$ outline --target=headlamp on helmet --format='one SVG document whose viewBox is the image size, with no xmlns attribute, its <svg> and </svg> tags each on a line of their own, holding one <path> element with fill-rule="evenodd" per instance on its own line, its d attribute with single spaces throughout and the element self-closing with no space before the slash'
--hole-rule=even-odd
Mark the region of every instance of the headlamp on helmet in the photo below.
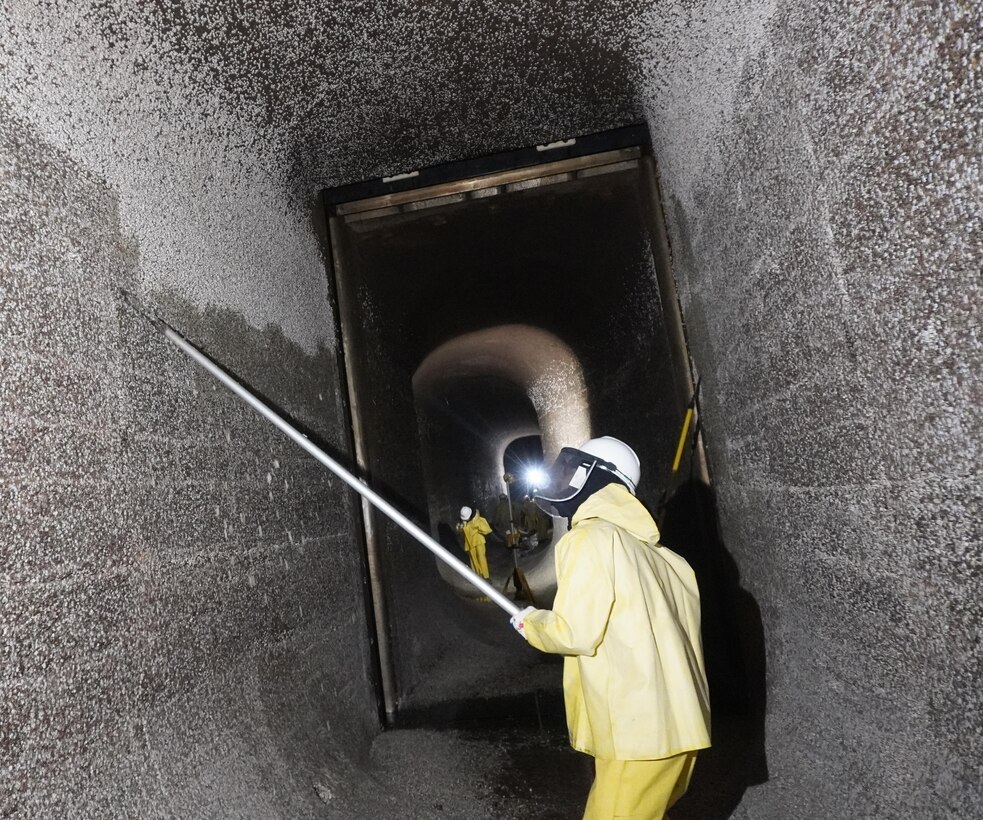
<svg viewBox="0 0 983 820">
<path fill-rule="evenodd" d="M 605 471 L 635 494 L 640 474 L 640 463 L 636 453 L 625 442 L 606 436 L 589 440 L 578 448 L 567 447 L 562 448 L 549 472 L 549 483 L 535 494 L 535 502 L 549 514 L 558 517 L 566 517 L 565 511 L 581 492 L 596 469 Z"/>
</svg>

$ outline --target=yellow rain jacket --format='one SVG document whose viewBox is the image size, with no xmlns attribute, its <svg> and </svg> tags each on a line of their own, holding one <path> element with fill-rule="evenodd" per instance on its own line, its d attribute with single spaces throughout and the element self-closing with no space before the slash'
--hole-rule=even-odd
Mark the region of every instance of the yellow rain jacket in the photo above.
<svg viewBox="0 0 983 820">
<path fill-rule="evenodd" d="M 570 740 L 573 748 L 602 759 L 623 760 L 660 759 L 709 746 L 709 701 L 701 643 L 699 594 L 693 570 L 681 556 L 658 544 L 659 530 L 644 506 L 623 486 L 611 483 L 583 502 L 572 519 L 572 528 L 555 546 L 558 589 L 553 610 L 534 610 L 524 617 L 524 632 L 530 644 L 543 651 L 564 655 L 564 692 Z"/>
<path fill-rule="evenodd" d="M 485 536 L 491 533 L 492 529 L 487 520 L 476 512 L 473 518 L 468 521 L 462 523 L 462 530 L 464 535 L 465 549 L 469 553 L 475 550 L 482 549 L 486 546 Z"/>
<path fill-rule="evenodd" d="M 476 510 L 473 518 L 467 522 L 463 522 L 461 527 L 464 535 L 465 549 L 469 556 L 472 570 L 485 579 L 489 579 L 490 575 L 487 561 L 485 535 L 490 534 L 492 529 L 487 521 Z"/>
</svg>

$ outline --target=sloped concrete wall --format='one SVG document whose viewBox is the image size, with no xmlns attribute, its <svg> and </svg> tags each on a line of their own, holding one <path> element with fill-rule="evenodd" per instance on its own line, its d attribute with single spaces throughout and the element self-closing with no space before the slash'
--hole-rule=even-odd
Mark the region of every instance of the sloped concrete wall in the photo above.
<svg viewBox="0 0 983 820">
<path fill-rule="evenodd" d="M 186 359 L 118 300 L 117 287 L 139 290 L 161 314 L 330 447 L 344 447 L 334 351 L 320 342 L 306 349 L 271 324 L 260 330 L 230 308 L 203 308 L 194 292 L 147 286 L 140 239 L 121 229 L 119 191 L 5 107 L 0 118 L 0 500 L 0 701 L 0 814 L 6 817 L 301 817 L 324 811 L 378 730 L 363 592 L 364 574 L 349 492 Z M 158 213 L 150 241 L 217 261 L 230 251 Z M 306 289 L 312 305 L 323 295 L 305 283 L 306 268 L 321 261 L 315 248 L 307 266 L 279 268 L 280 287 Z M 261 287 L 268 273 L 260 259 L 238 272 L 241 287 Z M 190 180 L 169 192 L 185 208 L 203 207 Z M 241 208 L 221 217 L 232 221 L 245 212 Z M 232 188 L 228 200 L 252 194 Z"/>
<path fill-rule="evenodd" d="M 652 42 L 674 37 L 678 51 L 650 54 L 650 121 L 661 167 L 675 263 L 693 355 L 704 380 L 705 420 L 726 541 L 763 613 L 767 654 L 769 783 L 749 791 L 736 817 L 978 817 L 983 806 L 981 603 L 981 337 L 981 83 L 980 18 L 969 3 L 890 4 L 700 3 L 687 14 L 660 18 Z"/>
</svg>

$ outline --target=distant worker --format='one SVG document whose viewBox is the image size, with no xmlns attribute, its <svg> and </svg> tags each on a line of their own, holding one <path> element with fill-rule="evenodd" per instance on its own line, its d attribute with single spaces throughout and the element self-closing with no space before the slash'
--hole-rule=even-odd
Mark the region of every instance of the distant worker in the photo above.
<svg viewBox="0 0 983 820">
<path fill-rule="evenodd" d="M 557 592 L 552 611 L 528 607 L 510 619 L 515 629 L 540 651 L 564 655 L 564 693 L 571 746 L 595 757 L 595 776 L 583 820 L 622 818 L 660 820 L 688 788 L 698 750 L 709 747 L 709 702 L 700 635 L 700 600 L 694 573 L 684 559 L 659 543 L 659 531 L 650 514 L 634 496 L 641 466 L 634 450 L 616 438 L 593 438 L 577 448 L 563 448 L 551 469 L 549 485 L 535 494 L 536 502 L 553 515 L 571 519 L 571 528 L 556 545 Z"/>
<path fill-rule="evenodd" d="M 525 548 L 531 548 L 537 546 L 539 541 L 538 537 L 536 516 L 539 511 L 529 495 L 524 495 L 518 505 L 517 523 L 521 538 L 521 545 Z"/>
<path fill-rule="evenodd" d="M 519 504 L 519 526 L 522 531 L 527 532 L 535 531 L 536 527 L 536 516 L 538 509 L 528 494 L 523 496 Z"/>
<path fill-rule="evenodd" d="M 485 579 L 490 578 L 486 555 L 486 541 L 485 536 L 492 533 L 492 529 L 487 520 L 481 516 L 478 510 L 464 505 L 460 512 L 460 524 L 458 525 L 464 536 L 464 549 L 468 553 L 472 570 Z"/>
</svg>

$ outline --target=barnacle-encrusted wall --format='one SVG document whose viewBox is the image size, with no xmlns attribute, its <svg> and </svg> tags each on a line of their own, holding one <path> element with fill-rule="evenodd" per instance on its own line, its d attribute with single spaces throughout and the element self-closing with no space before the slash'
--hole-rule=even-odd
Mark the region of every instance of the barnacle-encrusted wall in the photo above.
<svg viewBox="0 0 983 820">
<path fill-rule="evenodd" d="M 0 813 L 27 816 L 305 816 L 328 801 L 376 727 L 353 509 L 348 495 L 180 359 L 116 302 L 115 286 L 137 291 L 331 445 L 345 447 L 327 280 L 311 213 L 318 188 L 647 119 L 652 130 L 690 343 L 704 381 L 706 430 L 728 545 L 762 610 L 769 661 L 768 783 L 749 792 L 740 811 L 747 817 L 977 817 L 981 808 L 980 477 L 981 18 L 976 3 L 784 2 L 534 2 L 82 3 L 6 0 L 0 37 L 2 444 L 0 559 Z"/>
<path fill-rule="evenodd" d="M 0 125 L 4 185 L 0 196 L 3 254 L 2 349 L 2 539 L 0 545 L 2 636 L 0 747 L 3 770 L 0 811 L 9 817 L 230 816 L 229 806 L 248 805 L 255 816 L 303 815 L 322 803 L 315 790 L 333 764 L 363 755 L 376 725 L 359 552 L 353 547 L 352 505 L 322 470 L 201 372 L 119 299 L 116 288 L 138 285 L 139 247 L 120 231 L 117 193 L 5 110 Z M 339 403 L 333 355 L 323 347 L 308 354 L 273 325 L 257 330 L 232 311 L 208 309 L 162 293 L 152 305 L 293 418 L 331 443 L 337 438 Z"/>
<path fill-rule="evenodd" d="M 672 60 L 655 55 L 648 114 L 661 163 L 677 274 L 694 358 L 704 378 L 705 420 L 726 542 L 763 614 L 768 675 L 767 746 L 771 783 L 747 792 L 739 817 L 974 817 L 983 809 L 983 699 L 981 505 L 981 309 L 983 257 L 983 68 L 979 4 L 776 3 L 763 20 L 752 6 L 735 18 L 708 5 L 704 19 L 674 29 L 684 54 L 706 42 L 720 45 L 688 60 L 671 48 Z"/>
</svg>

